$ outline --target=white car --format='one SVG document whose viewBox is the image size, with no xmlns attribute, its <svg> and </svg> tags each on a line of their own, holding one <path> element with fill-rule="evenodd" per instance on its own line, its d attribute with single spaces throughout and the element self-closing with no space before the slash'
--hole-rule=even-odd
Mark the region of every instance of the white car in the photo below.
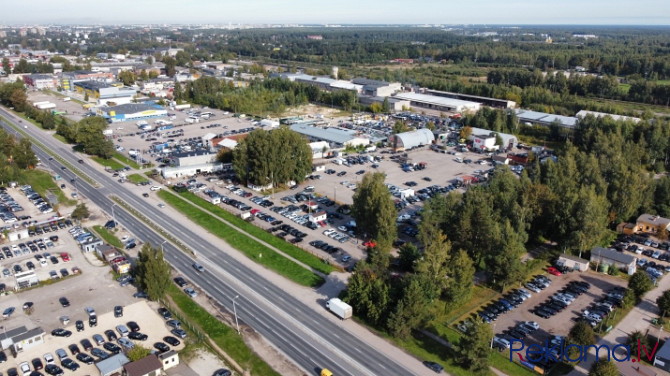
<svg viewBox="0 0 670 376">
<path fill-rule="evenodd" d="M 55 362 L 54 357 L 49 353 L 47 353 L 43 355 L 43 359 L 44 358 L 46 364 L 54 364 Z"/>
<path fill-rule="evenodd" d="M 127 336 L 129 332 L 128 328 L 124 325 L 118 325 L 117 324 L 116 329 L 122 337 L 127 337 Z"/>
<path fill-rule="evenodd" d="M 534 321 L 525 321 L 525 325 L 531 327 L 536 330 L 538 330 L 540 327 L 538 323 Z"/>
<path fill-rule="evenodd" d="M 153 186 L 149 189 L 152 191 L 157 191 L 161 189 L 161 187 L 159 186 Z"/>
<path fill-rule="evenodd" d="M 21 371 L 23 375 L 28 375 L 31 373 L 31 369 L 29 363 L 27 362 L 23 362 L 19 365 L 20 371 Z"/>
</svg>

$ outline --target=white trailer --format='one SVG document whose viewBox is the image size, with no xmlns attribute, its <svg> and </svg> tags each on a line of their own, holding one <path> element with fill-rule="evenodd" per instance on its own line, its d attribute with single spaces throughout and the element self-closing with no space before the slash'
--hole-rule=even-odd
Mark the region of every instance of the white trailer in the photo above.
<svg viewBox="0 0 670 376">
<path fill-rule="evenodd" d="M 326 306 L 330 311 L 334 313 L 343 320 L 345 320 L 351 317 L 353 310 L 351 306 L 337 298 L 333 298 L 326 302 Z"/>
<path fill-rule="evenodd" d="M 192 108 L 190 104 L 181 104 L 179 105 L 175 105 L 174 108 L 176 110 L 180 110 Z"/>
<path fill-rule="evenodd" d="M 47 109 L 51 109 L 56 108 L 56 105 L 54 103 L 48 102 L 46 103 L 42 103 L 35 106 L 37 108 L 42 110 Z"/>
</svg>

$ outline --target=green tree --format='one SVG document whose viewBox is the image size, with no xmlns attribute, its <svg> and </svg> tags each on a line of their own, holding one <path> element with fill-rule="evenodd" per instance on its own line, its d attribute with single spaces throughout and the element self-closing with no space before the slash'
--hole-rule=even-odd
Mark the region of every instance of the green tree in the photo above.
<svg viewBox="0 0 670 376">
<path fill-rule="evenodd" d="M 382 112 L 382 105 L 379 103 L 378 102 L 374 102 L 369 106 L 372 113 L 377 114 Z"/>
<path fill-rule="evenodd" d="M 473 262 L 464 250 L 457 250 L 452 256 L 448 266 L 448 275 L 447 286 L 444 292 L 444 299 L 450 307 L 455 307 L 467 301 L 470 297 L 472 291 L 475 268 Z"/>
<path fill-rule="evenodd" d="M 89 95 L 88 92 L 85 92 L 84 99 L 85 102 L 88 102 L 90 98 L 89 99 Z"/>
<path fill-rule="evenodd" d="M 417 263 L 415 269 L 416 273 L 424 276 L 429 282 L 430 289 L 429 296 L 439 296 L 447 287 L 448 262 L 450 258 L 451 245 L 440 231 L 432 233 L 433 237 L 431 238 L 427 235 L 423 236 L 422 243 L 425 245 L 423 257 Z"/>
<path fill-rule="evenodd" d="M 377 244 L 377 248 L 384 252 L 390 251 L 392 242 L 397 238 L 397 211 L 391 198 L 390 193 L 384 183 L 385 174 L 381 173 L 368 173 L 364 175 L 362 180 L 353 196 L 353 204 L 351 214 L 356 222 L 358 231 L 375 240 Z"/>
<path fill-rule="evenodd" d="M 461 139 L 463 139 L 467 140 L 467 139 L 472 133 L 472 127 L 468 126 L 464 126 L 460 131 L 460 135 Z"/>
<path fill-rule="evenodd" d="M 137 81 L 137 77 L 135 73 L 133 71 L 127 70 L 123 70 L 125 71 L 121 71 L 118 75 L 118 78 L 124 85 L 129 86 L 133 84 Z"/>
<path fill-rule="evenodd" d="M 422 284 L 422 277 L 411 275 L 406 278 L 405 285 L 402 291 L 400 299 L 389 317 L 387 325 L 392 336 L 401 339 L 406 339 L 410 337 L 412 330 L 419 328 L 424 322 L 427 317 L 427 309 L 428 301 L 424 287 L 426 281 L 424 277 Z"/>
<path fill-rule="evenodd" d="M 614 362 L 606 359 L 607 358 L 600 358 L 592 364 L 588 376 L 619 376 L 620 373 Z"/>
<path fill-rule="evenodd" d="M 399 269 L 410 272 L 414 271 L 415 266 L 417 261 L 421 258 L 422 254 L 416 246 L 412 243 L 406 243 L 400 247 L 398 254 Z"/>
<path fill-rule="evenodd" d="M 584 322 L 577 322 L 571 329 L 568 336 L 569 342 L 582 346 L 586 346 L 594 344 L 595 338 L 595 334 L 592 328 L 588 323 Z"/>
<path fill-rule="evenodd" d="M 176 73 L 176 60 L 170 56 L 164 56 L 162 60 L 162 61 L 165 65 L 165 71 L 167 76 L 169 77 L 173 77 Z"/>
<path fill-rule="evenodd" d="M 662 295 L 657 298 L 656 302 L 660 311 L 662 315 L 662 317 L 665 317 L 665 315 L 670 314 L 670 290 L 665 290 Z"/>
<path fill-rule="evenodd" d="M 71 215 L 72 218 L 75 219 L 79 220 L 87 218 L 91 215 L 85 203 L 81 203 L 76 206 Z"/>
<path fill-rule="evenodd" d="M 5 56 L 2 60 L 2 67 L 4 72 L 8 75 L 12 73 L 11 68 L 10 62 L 8 58 L 6 57 Z"/>
<path fill-rule="evenodd" d="M 467 330 L 466 334 L 460 338 L 458 345 L 456 346 L 457 358 L 458 363 L 474 373 L 482 372 L 488 370 L 489 362 L 490 342 L 494 334 L 490 326 L 477 318 L 471 326 Z"/>
<path fill-rule="evenodd" d="M 107 124 L 104 118 L 95 116 L 82 119 L 77 123 L 75 137 L 75 142 L 82 145 L 85 152 L 89 154 L 96 155 L 105 158 L 110 158 L 114 153 L 114 148 L 113 143 L 104 136 L 103 132 L 106 128 Z"/>
<path fill-rule="evenodd" d="M 47 130 L 51 130 L 55 128 L 56 126 L 56 121 L 55 116 L 52 112 L 48 111 L 44 111 L 43 113 L 43 117 L 41 122 L 42 126 L 43 129 Z"/>
<path fill-rule="evenodd" d="M 37 163 L 37 158 L 34 153 L 32 149 L 32 144 L 28 138 L 21 138 L 15 147 L 12 153 L 12 157 L 14 162 L 20 169 L 25 169 L 29 167 L 34 167 Z"/>
<path fill-rule="evenodd" d="M 639 349 L 639 345 L 646 346 L 644 347 L 649 348 L 650 342 L 649 337 L 645 336 L 642 332 L 638 331 L 632 331 L 628 336 L 626 340 L 626 344 L 630 346 L 631 354 L 637 354 Z"/>
<path fill-rule="evenodd" d="M 404 121 L 396 121 L 392 127 L 392 133 L 395 134 L 407 132 L 409 129 L 407 125 Z"/>
<path fill-rule="evenodd" d="M 135 276 L 139 287 L 142 291 L 146 292 L 150 300 L 154 301 L 163 297 L 170 284 L 170 266 L 164 259 L 163 251 L 159 248 L 154 248 L 150 243 L 146 243 L 139 252 L 137 264 L 135 270 Z"/>
<path fill-rule="evenodd" d="M 30 73 L 30 67 L 26 60 L 24 59 L 20 59 L 18 63 L 14 65 L 13 72 L 14 73 Z"/>
<path fill-rule="evenodd" d="M 178 102 L 183 100 L 184 99 L 184 95 L 182 87 L 180 83 L 178 82 L 176 82 L 174 86 L 173 92 L 173 96 L 174 100 Z"/>
<path fill-rule="evenodd" d="M 128 351 L 127 350 L 126 355 L 131 362 L 140 360 L 151 354 L 151 350 L 136 343 L 134 347 Z"/>
<path fill-rule="evenodd" d="M 637 270 L 630 279 L 628 284 L 628 288 L 633 292 L 638 302 L 642 297 L 642 296 L 653 288 L 653 284 L 647 273 L 641 270 Z"/>
<path fill-rule="evenodd" d="M 12 92 L 12 93 L 9 99 L 12 105 L 16 111 L 23 112 L 25 109 L 27 105 L 27 96 L 25 92 L 25 89 L 21 90 L 22 89 L 17 89 Z"/>
<path fill-rule="evenodd" d="M 389 102 L 388 97 L 385 97 L 382 103 L 382 107 L 381 111 L 384 113 L 388 114 L 390 111 L 390 106 Z"/>
</svg>

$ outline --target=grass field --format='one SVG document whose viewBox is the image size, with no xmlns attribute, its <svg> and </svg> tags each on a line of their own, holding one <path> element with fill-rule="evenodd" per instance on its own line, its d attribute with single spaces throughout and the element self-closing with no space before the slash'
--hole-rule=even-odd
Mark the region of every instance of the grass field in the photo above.
<svg viewBox="0 0 670 376">
<path fill-rule="evenodd" d="M 19 178 L 19 182 L 31 185 L 36 192 L 43 196 L 49 191 L 57 196 L 60 205 L 69 206 L 76 205 L 77 201 L 68 198 L 59 187 L 50 174 L 42 171 L 34 170 L 24 171 L 23 176 Z"/>
<path fill-rule="evenodd" d="M 337 269 L 326 263 L 321 259 L 283 240 L 278 238 L 258 227 L 238 217 L 219 207 L 204 200 L 189 192 L 184 192 L 179 195 L 192 202 L 200 207 L 213 213 L 217 216 L 229 222 L 240 229 L 284 252 L 299 261 L 325 274 L 328 274 Z"/>
<path fill-rule="evenodd" d="M 92 159 L 98 163 L 104 166 L 109 167 L 115 170 L 120 169 L 121 169 L 125 166 L 113 159 L 108 159 L 100 157 L 93 157 Z"/>
<path fill-rule="evenodd" d="M 480 286 L 474 286 L 472 289 L 471 298 L 466 302 L 460 305 L 459 307 L 452 310 L 448 313 L 444 321 L 449 325 L 453 325 L 465 317 L 469 313 L 485 303 L 501 295 L 497 292 L 488 288 Z"/>
<path fill-rule="evenodd" d="M 126 178 L 131 182 L 137 184 L 147 182 L 149 181 L 146 177 L 140 174 L 136 173 L 135 174 L 131 174 Z"/>
<path fill-rule="evenodd" d="M 123 163 L 129 166 L 134 169 L 140 169 L 140 166 L 134 161 L 128 158 L 122 154 L 118 152 L 114 153 L 114 158 Z"/>
<path fill-rule="evenodd" d="M 222 323 L 219 319 L 211 315 L 204 309 L 198 305 L 193 303 L 193 300 L 178 289 L 175 285 L 171 284 L 168 290 L 168 294 L 180 310 L 214 342 L 241 366 L 249 369 L 251 375 L 266 375 L 271 376 L 279 374 L 275 371 L 257 355 L 250 349 L 246 345 L 240 336 L 231 328 Z"/>
<path fill-rule="evenodd" d="M 208 231 L 219 237 L 254 261 L 274 271 L 299 284 L 312 287 L 320 285 L 324 282 L 323 278 L 315 274 L 253 239 L 237 231 L 233 228 L 225 224 L 212 215 L 201 210 L 179 197 L 169 192 L 161 190 L 157 193 L 165 202 L 172 206 L 199 225 Z"/>
<path fill-rule="evenodd" d="M 93 225 L 93 230 L 106 242 L 113 246 L 121 249 L 123 246 L 122 242 L 117 238 L 114 234 L 104 227 L 99 225 L 95 225 L 94 227 Z"/>
</svg>

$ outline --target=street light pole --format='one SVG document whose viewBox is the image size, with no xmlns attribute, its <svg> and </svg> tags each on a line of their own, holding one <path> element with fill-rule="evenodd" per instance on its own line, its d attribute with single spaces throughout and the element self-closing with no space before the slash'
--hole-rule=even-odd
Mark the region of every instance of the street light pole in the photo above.
<svg viewBox="0 0 670 376">
<path fill-rule="evenodd" d="M 240 335 L 240 331 L 238 321 L 238 319 L 236 311 L 236 299 L 239 298 L 239 295 L 236 295 L 232 300 L 233 304 L 234 312 L 236 327 L 238 335 Z"/>
<path fill-rule="evenodd" d="M 117 223 L 116 222 L 114 211 L 114 207 L 118 205 L 119 204 L 114 203 L 111 207 L 112 214 L 114 222 L 115 227 Z"/>
<path fill-rule="evenodd" d="M 160 245 L 162 253 L 164 253 L 164 250 L 163 245 L 169 240 L 164 240 Z"/>
</svg>

